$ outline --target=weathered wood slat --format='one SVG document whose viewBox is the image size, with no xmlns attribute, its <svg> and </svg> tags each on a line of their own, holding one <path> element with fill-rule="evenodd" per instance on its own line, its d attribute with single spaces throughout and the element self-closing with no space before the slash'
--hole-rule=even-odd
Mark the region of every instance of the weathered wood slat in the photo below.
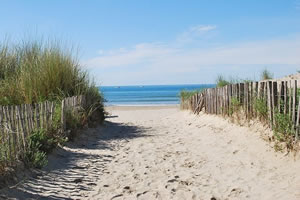
<svg viewBox="0 0 300 200">
<path fill-rule="evenodd" d="M 245 92 L 245 109 L 246 119 L 249 119 L 249 83 L 245 83 L 244 94 Z"/>
<path fill-rule="evenodd" d="M 284 100 L 284 82 L 282 81 L 280 81 L 278 85 L 278 104 L 277 102 L 278 107 L 278 109 L 277 107 L 279 113 L 283 113 L 282 105 Z"/>
<path fill-rule="evenodd" d="M 289 85 L 288 89 L 289 87 L 288 92 L 289 100 L 288 113 L 291 120 L 292 118 L 292 101 L 293 97 L 292 92 L 292 83 L 293 82 L 289 81 Z"/>
<path fill-rule="evenodd" d="M 20 134 L 22 138 L 23 145 L 24 151 L 25 153 L 26 147 L 26 131 L 24 127 L 24 120 L 23 120 L 24 118 L 21 107 L 23 106 L 18 106 L 17 109 L 18 114 L 19 118 L 20 130 Z"/>
<path fill-rule="evenodd" d="M 65 106 L 66 108 L 65 101 L 66 100 L 62 100 L 61 107 L 61 118 L 62 130 L 64 131 L 66 127 L 65 110 L 66 110 Z"/>
<path fill-rule="evenodd" d="M 269 81 L 267 83 L 267 101 L 268 109 L 269 121 L 269 125 L 272 129 L 273 127 L 273 117 L 272 113 L 273 109 L 272 108 L 272 83 L 273 82 Z"/>
<path fill-rule="evenodd" d="M 297 97 L 297 82 L 295 79 L 293 86 L 293 101 L 292 116 L 292 121 L 295 126 L 296 118 L 296 109 L 297 101 L 296 103 Z"/>
<path fill-rule="evenodd" d="M 16 108 L 18 106 L 12 106 L 13 109 L 11 113 L 12 113 L 13 125 L 14 128 L 13 129 L 14 138 L 15 142 L 15 158 L 19 159 L 20 157 L 20 153 L 22 150 L 21 140 L 21 136 L 18 134 L 20 133 L 18 121 L 18 114 Z"/>
<path fill-rule="evenodd" d="M 5 122 L 4 126 L 7 138 L 6 142 L 7 142 L 8 147 L 7 149 L 8 155 L 7 153 L 8 159 L 8 161 L 11 161 L 12 155 L 12 151 L 11 138 L 9 128 L 10 130 L 9 115 L 8 106 L 5 106 L 4 109 L 4 114 Z"/>
<path fill-rule="evenodd" d="M 6 122 L 5 121 L 6 119 L 4 113 L 5 111 L 3 106 L 0 106 L 0 114 L 1 112 L 0 119 L 0 127 L 1 133 L 0 133 L 1 138 L 1 142 L 3 147 L 1 156 L 7 158 L 8 158 L 8 152 L 6 147 L 7 147 L 6 130 L 4 126 Z M 3 164 L 5 164 L 4 162 Z"/>
<path fill-rule="evenodd" d="M 53 121 L 55 109 L 55 103 L 46 101 L 42 103 L 29 105 L 30 104 L 25 104 L 17 106 L 0 106 L 0 146 L 1 144 L 0 153 L 0 158 L 1 165 L 11 165 L 14 161 L 23 157 L 27 149 L 28 136 L 35 130 L 40 128 L 47 129 L 51 127 Z M 87 104 L 88 100 L 87 100 L 86 96 L 77 96 L 75 97 L 71 97 L 63 100 L 62 105 L 63 106 L 62 113 L 63 128 L 66 129 L 65 124 L 65 112 L 67 106 L 69 110 L 70 109 L 74 109 L 83 108 L 90 105 Z M 207 102 L 206 102 L 202 93 L 196 96 L 194 103 L 194 108 L 196 113 L 201 111 L 205 106 Z"/>
<path fill-rule="evenodd" d="M 277 82 L 273 81 L 275 82 L 272 82 L 271 100 L 272 102 L 271 101 L 272 107 L 272 113 L 273 125 L 275 125 L 276 121 L 275 122 L 275 117 L 277 106 Z"/>
<path fill-rule="evenodd" d="M 296 128 L 296 132 L 295 139 L 298 140 L 299 138 L 299 130 L 300 132 L 299 128 L 300 129 L 299 125 L 300 117 L 300 96 L 298 99 L 298 108 L 297 113 Z"/>
<path fill-rule="evenodd" d="M 32 105 L 27 104 L 26 106 L 28 119 L 28 125 L 27 123 L 28 129 L 29 132 L 27 133 L 30 135 L 34 128 L 34 120 L 32 110 L 33 110 L 31 106 Z"/>
<path fill-rule="evenodd" d="M 288 112 L 288 83 L 286 80 L 284 83 L 284 114 L 287 114 Z"/>
</svg>

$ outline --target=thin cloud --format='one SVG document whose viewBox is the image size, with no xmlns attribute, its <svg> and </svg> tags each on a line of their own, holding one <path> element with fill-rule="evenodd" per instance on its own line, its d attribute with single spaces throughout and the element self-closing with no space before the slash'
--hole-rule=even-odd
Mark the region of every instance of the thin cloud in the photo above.
<svg viewBox="0 0 300 200">
<path fill-rule="evenodd" d="M 216 26 L 209 25 L 203 26 L 205 25 L 197 25 L 199 26 L 195 26 L 190 28 L 190 32 L 195 32 L 199 34 L 203 33 L 204 32 L 210 31 L 216 29 Z"/>
<path fill-rule="evenodd" d="M 293 38 L 282 40 L 276 40 L 260 41 L 248 43 L 244 43 L 228 46 L 224 46 L 216 48 L 192 49 L 184 48 L 174 48 L 166 44 L 148 43 L 138 44 L 132 48 L 119 50 L 112 50 L 107 53 L 91 59 L 85 62 L 85 65 L 91 68 L 100 68 L 119 67 L 138 64 L 142 65 L 164 67 L 171 66 L 174 68 L 179 68 L 183 66 L 219 65 L 224 64 L 224 65 L 249 64 L 291 64 L 293 65 L 300 64 L 300 59 L 299 55 L 300 49 L 300 37 Z"/>
<path fill-rule="evenodd" d="M 196 25 L 198 26 L 193 26 L 191 27 L 186 31 L 181 34 L 177 37 L 177 42 L 184 43 L 182 42 L 186 43 L 191 42 L 205 36 L 207 36 L 208 33 L 216 29 L 218 27 L 214 25 Z"/>
<path fill-rule="evenodd" d="M 272 66 L 277 74 L 281 76 L 296 72 L 300 67 L 300 35 L 295 35 L 291 37 L 269 40 L 246 42 L 220 46 L 213 48 L 201 47 L 195 48 L 189 48 L 189 45 L 173 45 L 178 41 L 167 43 L 141 43 L 129 48 L 122 48 L 105 51 L 100 51 L 100 55 L 88 60 L 83 63 L 98 79 L 109 85 L 135 84 L 139 83 L 148 84 L 158 83 L 162 84 L 179 83 L 196 83 L 200 80 L 210 84 L 218 73 L 249 77 L 259 73 L 265 66 Z M 205 31 L 208 32 L 215 29 L 215 27 L 210 27 L 194 27 L 192 31 L 197 32 Z"/>
<path fill-rule="evenodd" d="M 89 68 L 103 68 L 123 66 L 132 65 L 140 63 L 145 63 L 154 62 L 161 59 L 165 56 L 170 55 L 176 51 L 176 49 L 173 49 L 161 44 L 155 43 L 141 43 L 143 44 L 138 44 L 133 47 L 128 49 L 124 48 L 117 49 L 115 50 L 111 50 L 107 52 L 102 52 L 102 55 L 95 57 L 83 63 Z"/>
</svg>

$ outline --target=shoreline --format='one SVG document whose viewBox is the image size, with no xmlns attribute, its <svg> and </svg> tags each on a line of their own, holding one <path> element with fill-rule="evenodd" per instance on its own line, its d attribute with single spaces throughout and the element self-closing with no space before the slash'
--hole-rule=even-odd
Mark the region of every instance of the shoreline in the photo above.
<svg viewBox="0 0 300 200">
<path fill-rule="evenodd" d="M 134 111 L 135 110 L 154 110 L 169 109 L 180 108 L 180 105 L 178 104 L 174 105 L 114 105 L 104 106 L 104 109 L 109 110 L 126 110 L 126 111 L 130 110 Z"/>
<path fill-rule="evenodd" d="M 157 107 L 164 106 L 180 106 L 180 103 L 176 104 L 114 104 L 104 105 L 104 107 L 150 107 L 148 106 L 152 107 L 151 106 L 155 107 L 159 106 Z"/>
</svg>

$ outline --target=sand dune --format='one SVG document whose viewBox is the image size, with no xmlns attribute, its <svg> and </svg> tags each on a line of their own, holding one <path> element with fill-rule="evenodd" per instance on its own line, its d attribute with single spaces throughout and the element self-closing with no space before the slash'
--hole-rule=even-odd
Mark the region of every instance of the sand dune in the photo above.
<svg viewBox="0 0 300 200">
<path fill-rule="evenodd" d="M 58 150 L 50 156 L 50 164 L 35 177 L 28 179 L 14 187 L 0 191 L 3 198 L 18 199 L 111 199 L 204 199 L 287 199 L 292 200 L 300 199 L 300 161 L 273 150 L 266 141 L 262 140 L 260 134 L 251 127 L 241 127 L 229 123 L 220 117 L 204 115 L 196 116 L 175 107 L 110 107 L 111 117 L 107 119 L 104 126 L 83 132 L 76 142 L 72 143 Z"/>
</svg>

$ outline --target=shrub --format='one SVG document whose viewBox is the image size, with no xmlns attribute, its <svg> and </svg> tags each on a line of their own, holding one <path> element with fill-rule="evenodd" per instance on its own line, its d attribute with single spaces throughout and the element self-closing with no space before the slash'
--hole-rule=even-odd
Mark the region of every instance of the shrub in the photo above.
<svg viewBox="0 0 300 200">
<path fill-rule="evenodd" d="M 189 101 L 191 97 L 200 92 L 202 90 L 196 90 L 190 91 L 186 90 L 182 90 L 179 95 L 180 95 L 180 108 L 183 109 L 190 109 L 190 101 Z"/>
<path fill-rule="evenodd" d="M 217 87 L 223 87 L 230 84 L 230 82 L 225 79 L 222 75 L 219 75 L 216 80 L 216 83 Z"/>
<path fill-rule="evenodd" d="M 269 71 L 266 69 L 264 69 L 261 73 L 261 80 L 264 80 L 273 79 L 273 74 Z"/>
<path fill-rule="evenodd" d="M 53 138 L 49 138 L 47 135 L 46 131 L 44 129 L 40 129 L 35 131 L 28 137 L 28 148 L 26 152 L 25 153 L 25 161 L 28 165 L 33 167 L 40 168 L 46 165 L 47 163 L 47 155 L 46 155 L 55 145 L 55 141 Z"/>
<path fill-rule="evenodd" d="M 262 120 L 267 120 L 268 116 L 268 109 L 267 104 L 265 99 L 261 98 L 257 98 L 256 100 L 255 98 L 254 104 L 254 108 L 257 113 L 258 113 L 258 117 Z"/>
<path fill-rule="evenodd" d="M 254 82 L 254 80 L 249 78 L 245 78 L 247 79 L 243 79 L 242 82 L 245 83 L 249 83 Z"/>
<path fill-rule="evenodd" d="M 186 90 L 182 90 L 180 93 L 180 97 L 182 101 L 183 100 L 184 101 L 189 99 L 196 94 L 202 91 L 200 90 L 196 90 L 190 91 Z"/>
<path fill-rule="evenodd" d="M 275 121 L 274 131 L 276 139 L 277 139 L 280 141 L 285 141 L 287 138 L 292 137 L 294 136 L 293 125 L 292 121 L 289 116 L 288 114 L 285 114 L 277 112 L 276 111 L 274 119 Z"/>
<path fill-rule="evenodd" d="M 251 82 L 251 80 L 250 79 L 246 79 L 244 80 L 237 77 L 232 77 L 232 76 L 227 79 L 223 76 L 222 75 L 218 75 L 217 80 L 216 78 L 216 83 L 217 87 L 223 87 L 227 85 L 240 83 L 241 82 Z"/>
<path fill-rule="evenodd" d="M 81 120 L 82 116 L 79 113 L 69 109 L 70 110 L 66 110 L 66 125 L 68 128 L 69 129 L 75 129 L 79 128 L 79 127 L 81 124 Z"/>
<path fill-rule="evenodd" d="M 292 120 L 291 119 L 289 115 L 287 114 L 280 113 L 277 111 L 275 115 L 275 124 L 273 128 L 274 129 L 274 133 L 275 139 L 276 139 L 280 142 L 284 142 L 286 145 L 287 150 L 293 150 L 295 146 L 294 143 L 295 135 L 295 131 Z"/>
<path fill-rule="evenodd" d="M 234 113 L 239 111 L 241 105 L 239 100 L 235 97 L 234 96 L 231 100 L 231 103 L 229 109 L 229 115 L 232 116 L 233 114 Z"/>
</svg>

